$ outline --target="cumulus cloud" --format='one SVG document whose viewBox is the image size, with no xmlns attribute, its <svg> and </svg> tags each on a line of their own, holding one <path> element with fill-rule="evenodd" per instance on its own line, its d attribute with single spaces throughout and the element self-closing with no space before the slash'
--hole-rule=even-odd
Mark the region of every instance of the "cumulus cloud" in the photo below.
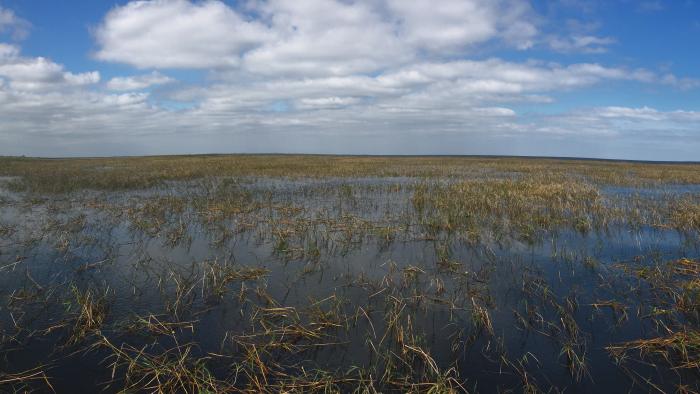
<svg viewBox="0 0 700 394">
<path fill-rule="evenodd" d="M 397 19 L 401 36 L 408 42 L 422 49 L 433 52 L 448 50 L 453 51 L 463 50 L 474 44 L 481 43 L 497 37 L 503 37 L 506 42 L 523 49 L 531 46 L 533 38 L 538 31 L 530 21 L 533 15 L 528 3 L 521 1 L 511 1 L 495 0 L 491 1 L 469 0 L 446 0 L 437 2 L 429 0 L 417 0 L 408 2 L 400 0 L 388 0 L 388 7 L 393 17 Z"/>
<path fill-rule="evenodd" d="M 156 71 L 151 72 L 153 73 L 140 75 L 124 77 L 115 77 L 109 80 L 106 85 L 108 89 L 116 91 L 126 91 L 141 90 L 153 86 L 167 84 L 175 81 L 171 78 Z"/>
<path fill-rule="evenodd" d="M 242 52 L 265 41 L 271 34 L 262 23 L 245 19 L 222 2 L 212 1 L 192 3 L 186 0 L 156 0 L 152 1 L 134 1 L 110 11 L 95 32 L 95 36 L 100 47 L 95 56 L 101 60 L 126 63 L 141 68 L 195 68 L 228 67 L 238 64 Z"/>
<path fill-rule="evenodd" d="M 431 1 L 361 0 L 349 2 L 338 0 L 314 0 L 302 1 L 264 0 L 247 2 L 247 8 L 237 9 L 218 1 L 195 3 L 184 0 L 134 1 L 112 10 L 97 29 L 95 35 L 99 48 L 95 56 L 101 60 L 125 63 L 141 68 L 222 68 L 241 67 L 250 72 L 267 75 L 278 74 L 305 75 L 345 75 L 353 73 L 368 73 L 415 60 L 417 54 L 427 52 L 440 57 L 446 52 L 465 52 L 476 44 L 498 39 L 507 44 L 522 49 L 530 47 L 537 32 L 530 6 L 524 0 L 444 0 L 436 3 Z"/>
<path fill-rule="evenodd" d="M 19 47 L 0 43 L 0 76 L 7 79 L 12 89 L 20 91 L 37 91 L 78 87 L 97 83 L 100 79 L 99 72 L 95 71 L 80 73 L 73 73 L 65 70 L 63 66 L 43 57 L 28 58 L 20 56 Z"/>
<path fill-rule="evenodd" d="M 268 75 L 273 74 L 286 74 L 312 76 L 321 75 L 342 75 L 371 72 L 412 59 L 412 49 L 394 33 L 393 26 L 381 16 L 370 2 L 344 2 L 332 0 L 287 1 L 283 0 L 271 0 L 259 3 L 257 8 L 270 22 L 271 28 L 276 34 L 277 39 L 270 41 L 246 54 L 244 58 L 245 68 L 252 72 Z"/>
</svg>

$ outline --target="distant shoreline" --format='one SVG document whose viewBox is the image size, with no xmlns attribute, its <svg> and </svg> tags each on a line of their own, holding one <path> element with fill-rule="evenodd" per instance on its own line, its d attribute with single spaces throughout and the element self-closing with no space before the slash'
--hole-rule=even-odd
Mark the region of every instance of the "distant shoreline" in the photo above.
<svg viewBox="0 0 700 394">
<path fill-rule="evenodd" d="M 138 158 L 161 158 L 189 157 L 264 156 L 286 156 L 317 157 L 382 158 L 443 158 L 504 159 L 541 160 L 568 161 L 605 162 L 652 164 L 700 164 L 700 160 L 696 161 L 680 161 L 656 160 L 601 158 L 593 157 L 518 155 L 463 155 L 447 154 L 443 155 L 437 154 L 354 154 L 296 153 L 278 153 L 269 152 L 265 153 L 204 153 L 182 154 L 140 155 L 87 156 L 68 156 L 64 157 L 52 156 L 4 156 L 0 155 L 0 159 L 23 159 L 46 160 L 70 160 L 93 159 L 115 159 Z"/>
</svg>

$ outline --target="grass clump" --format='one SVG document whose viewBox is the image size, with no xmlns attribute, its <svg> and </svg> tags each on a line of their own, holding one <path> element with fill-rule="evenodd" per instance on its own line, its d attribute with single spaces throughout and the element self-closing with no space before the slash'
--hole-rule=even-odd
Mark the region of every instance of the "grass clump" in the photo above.
<svg viewBox="0 0 700 394">
<path fill-rule="evenodd" d="M 422 185 L 417 188 L 413 196 L 413 205 L 427 230 L 434 233 L 443 231 L 477 234 L 485 228 L 490 229 L 495 233 L 510 233 L 532 242 L 540 236 L 539 232 L 543 230 L 552 230 L 559 227 L 568 227 L 584 233 L 594 226 L 599 226 L 603 203 L 599 192 L 594 186 L 584 183 L 560 180 L 475 180 L 460 182 L 446 186 L 436 185 Z"/>
<path fill-rule="evenodd" d="M 181 392 L 186 393 L 218 393 L 233 392 L 232 387 L 224 381 L 216 379 L 207 368 L 208 357 L 194 358 L 195 346 L 191 344 L 179 345 L 158 354 L 149 353 L 146 348 L 137 348 L 125 344 L 118 346 L 111 343 L 107 338 L 103 337 L 98 344 L 111 350 L 112 354 L 109 359 L 113 380 L 117 375 L 117 371 L 123 373 L 115 383 L 122 384 L 121 392 L 136 392 L 169 393 Z"/>
<path fill-rule="evenodd" d="M 684 329 L 684 330 L 660 337 L 631 341 L 616 345 L 607 347 L 608 351 L 618 360 L 623 360 L 631 355 L 630 353 L 636 352 L 640 358 L 655 361 L 661 360 L 674 369 L 686 369 L 700 371 L 700 332 L 696 329 Z"/>
<path fill-rule="evenodd" d="M 69 309 L 77 309 L 76 314 L 70 336 L 68 340 L 69 345 L 78 344 L 91 334 L 99 334 L 100 330 L 105 322 L 108 310 L 107 296 L 109 289 L 102 294 L 96 293 L 93 289 L 89 289 L 82 291 L 76 287 L 72 287 L 72 291 L 74 298 L 74 303 L 69 305 Z"/>
</svg>

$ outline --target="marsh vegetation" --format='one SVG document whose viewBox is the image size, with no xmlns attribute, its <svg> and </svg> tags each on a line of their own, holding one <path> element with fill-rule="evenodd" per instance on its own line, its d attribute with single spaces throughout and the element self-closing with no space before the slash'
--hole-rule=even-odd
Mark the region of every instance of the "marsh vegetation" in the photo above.
<svg viewBox="0 0 700 394">
<path fill-rule="evenodd" d="M 595 391 L 700 392 L 700 165 L 510 158 L 279 156 L 242 155 L 91 159 L 0 158 L 0 391 L 113 392 L 591 392 Z"/>
</svg>

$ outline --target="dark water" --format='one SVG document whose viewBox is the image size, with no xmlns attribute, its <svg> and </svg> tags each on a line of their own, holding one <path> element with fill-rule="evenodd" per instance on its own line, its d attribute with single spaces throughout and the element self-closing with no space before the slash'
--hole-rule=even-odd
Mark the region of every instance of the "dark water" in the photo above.
<svg viewBox="0 0 700 394">
<path fill-rule="evenodd" d="M 647 287 L 624 267 L 640 268 L 675 259 L 700 257 L 697 235 L 657 228 L 617 226 L 584 234 L 566 228 L 547 234 L 534 244 L 486 233 L 477 243 L 445 234 L 433 240 L 416 224 L 410 200 L 416 179 L 410 178 L 314 180 L 244 179 L 236 183 L 237 192 L 244 191 L 259 205 L 252 211 L 212 220 L 190 203 L 180 212 L 167 211 L 158 231 L 145 231 L 128 211 L 159 197 L 191 198 L 218 188 L 217 183 L 172 184 L 158 189 L 120 193 L 87 192 L 80 195 L 46 197 L 30 203 L 27 196 L 2 191 L 0 220 L 0 322 L 2 333 L 0 369 L 12 374 L 42 365 L 56 392 L 118 391 L 123 385 L 119 373 L 111 384 L 110 350 L 92 346 L 97 335 L 92 332 L 75 345 L 67 343 L 78 312 L 74 294 L 88 291 L 103 295 L 108 311 L 99 332 L 113 343 L 126 344 L 156 353 L 174 346 L 171 338 L 126 329 L 136 316 L 154 315 L 167 322 L 192 322 L 190 328 L 175 329 L 178 343 L 196 343 L 193 358 L 217 354 L 208 361 L 208 370 L 221 379 L 231 378 L 231 365 L 242 359 L 242 348 L 231 337 L 259 334 L 263 329 L 257 319 L 261 308 L 294 307 L 300 318 L 274 317 L 271 322 L 313 324 L 307 312 L 316 309 L 347 317 L 344 326 L 327 329 L 318 343 L 299 341 L 309 347 L 269 355 L 294 374 L 301 368 L 343 372 L 353 367 L 383 370 L 372 347 L 391 349 L 393 334 L 386 323 L 396 309 L 402 325 L 434 359 L 441 370 L 455 368 L 464 387 L 477 392 L 521 391 L 525 380 L 545 391 L 588 392 L 650 391 L 650 386 L 639 382 L 646 379 L 663 390 L 676 391 L 679 382 L 698 389 L 698 371 L 679 371 L 666 367 L 636 362 L 618 365 L 605 346 L 658 335 L 657 321 L 643 317 L 652 299 Z M 266 269 L 259 278 L 227 280 L 222 292 L 213 292 L 212 266 Z M 586 365 L 580 376 L 570 368 L 562 348 L 570 343 Z M 595 304 L 614 299 L 626 308 L 627 317 Z M 641 191 L 611 188 L 602 191 L 613 199 Z M 480 307 L 487 311 L 491 329 L 479 325 L 474 316 Z M 697 187 L 664 189 L 663 193 L 697 193 Z M 386 240 L 378 227 L 402 228 Z M 565 319 L 573 319 L 578 332 L 568 332 Z M 662 192 L 642 190 L 642 196 L 660 197 Z M 279 233 L 290 232 L 281 246 Z M 47 390 L 40 381 L 29 386 Z M 187 289 L 177 302 L 179 287 Z"/>
</svg>

